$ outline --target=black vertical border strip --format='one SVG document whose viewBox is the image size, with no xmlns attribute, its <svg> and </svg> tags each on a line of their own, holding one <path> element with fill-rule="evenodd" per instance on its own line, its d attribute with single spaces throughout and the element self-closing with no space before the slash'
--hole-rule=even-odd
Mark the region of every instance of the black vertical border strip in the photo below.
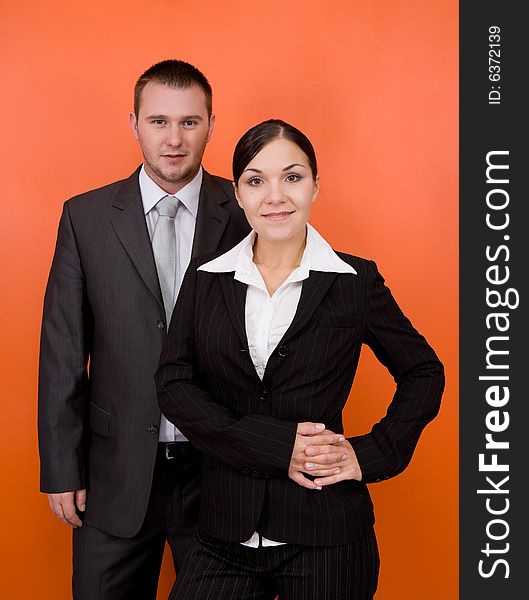
<svg viewBox="0 0 529 600">
<path fill-rule="evenodd" d="M 529 218 L 524 218 L 528 202 L 529 154 L 526 149 L 529 142 L 529 95 L 521 90 L 529 88 L 528 47 L 522 40 L 528 38 L 528 26 L 522 16 L 523 2 L 505 0 L 501 2 L 460 0 L 460 437 L 460 600 L 507 600 L 528 597 L 529 561 L 529 346 L 528 291 L 529 269 Z M 508 183 L 487 183 L 487 153 L 506 150 L 509 155 L 496 155 L 491 162 L 508 165 L 509 169 L 490 171 L 495 179 L 508 178 Z M 509 401 L 502 407 L 492 407 L 487 401 L 486 392 L 495 385 L 501 386 L 499 398 L 505 397 L 504 386 L 509 388 Z M 490 307 L 487 303 L 487 288 L 497 291 L 513 306 L 519 298 L 519 307 Z M 509 471 L 486 472 L 479 469 L 479 454 L 485 454 L 485 463 L 491 463 L 495 453 L 499 464 L 508 465 Z M 509 352 L 488 357 L 494 363 L 508 368 L 487 369 L 487 341 L 492 336 L 508 338 L 489 342 L 489 348 Z M 487 269 L 495 266 L 497 279 L 505 277 L 509 268 L 509 279 L 503 285 L 487 282 Z M 486 433 L 498 442 L 509 442 L 509 449 L 486 449 Z M 508 213 L 509 225 L 500 230 L 492 230 L 486 224 L 487 212 L 495 224 L 503 224 Z M 499 206 L 502 198 L 509 203 L 503 210 L 487 207 L 487 194 L 493 189 L 503 190 L 490 194 L 489 201 Z M 501 375 L 509 377 L 506 381 L 479 380 L 480 376 Z M 499 27 L 500 47 L 488 46 L 496 41 L 490 27 Z M 489 92 L 500 92 L 500 104 L 489 104 Z M 509 421 L 505 431 L 491 432 L 487 425 L 487 414 L 490 424 L 502 427 Z M 499 319 L 486 321 L 487 315 L 501 312 L 508 316 Z M 493 82 L 488 76 L 499 71 L 500 80 Z M 500 56 L 489 55 L 489 50 L 500 48 Z M 501 333 L 495 325 L 499 321 L 507 330 Z M 495 494 L 487 476 L 500 489 Z M 499 63 L 489 62 L 489 58 L 499 58 Z M 488 69 L 498 63 L 500 70 Z M 488 274 L 495 276 L 494 267 Z M 508 476 L 508 482 L 499 485 Z"/>
</svg>

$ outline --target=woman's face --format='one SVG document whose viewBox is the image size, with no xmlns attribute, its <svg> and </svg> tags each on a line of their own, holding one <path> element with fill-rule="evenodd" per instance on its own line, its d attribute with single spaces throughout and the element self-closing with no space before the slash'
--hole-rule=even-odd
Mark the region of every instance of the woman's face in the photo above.
<svg viewBox="0 0 529 600">
<path fill-rule="evenodd" d="M 306 224 L 309 218 L 312 205 L 319 191 L 319 182 L 315 181 L 306 155 L 295 143 L 283 138 L 277 138 L 267 145 L 254 157 L 243 172 L 236 187 L 236 194 L 239 204 L 244 211 L 247 219 L 251 226 L 257 233 L 259 238 L 271 241 L 286 241 L 298 236 L 304 236 Z"/>
</svg>

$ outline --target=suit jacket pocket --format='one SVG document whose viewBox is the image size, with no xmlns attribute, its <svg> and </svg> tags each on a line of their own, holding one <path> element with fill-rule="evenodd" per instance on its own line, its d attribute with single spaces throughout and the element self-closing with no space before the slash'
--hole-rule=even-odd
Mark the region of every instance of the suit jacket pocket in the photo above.
<svg viewBox="0 0 529 600">
<path fill-rule="evenodd" d="M 330 328 L 356 328 L 358 321 L 358 317 L 355 315 L 322 315 L 318 323 L 319 327 Z"/>
<path fill-rule="evenodd" d="M 91 402 L 89 409 L 89 413 L 90 427 L 92 431 L 103 437 L 108 437 L 110 427 L 111 413 L 108 412 Z"/>
</svg>

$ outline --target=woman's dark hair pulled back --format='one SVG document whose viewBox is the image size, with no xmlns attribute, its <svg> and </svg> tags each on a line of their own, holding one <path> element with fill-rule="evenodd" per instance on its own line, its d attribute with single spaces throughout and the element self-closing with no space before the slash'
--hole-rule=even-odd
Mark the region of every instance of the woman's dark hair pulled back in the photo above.
<svg viewBox="0 0 529 600">
<path fill-rule="evenodd" d="M 250 129 L 241 137 L 236 146 L 234 152 L 232 165 L 233 179 L 236 185 L 247 166 L 256 155 L 268 144 L 277 139 L 284 138 L 296 144 L 307 156 L 312 173 L 313 178 L 316 179 L 318 173 L 317 168 L 317 162 L 314 149 L 310 141 L 305 134 L 293 126 L 279 119 L 271 119 L 256 125 Z"/>
</svg>

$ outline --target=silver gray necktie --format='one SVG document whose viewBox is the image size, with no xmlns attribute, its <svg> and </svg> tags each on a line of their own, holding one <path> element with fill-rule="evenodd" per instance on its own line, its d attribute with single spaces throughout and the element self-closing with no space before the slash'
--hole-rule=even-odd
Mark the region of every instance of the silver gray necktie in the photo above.
<svg viewBox="0 0 529 600">
<path fill-rule="evenodd" d="M 166 196 L 157 203 L 155 207 L 159 215 L 155 228 L 152 241 L 152 246 L 165 309 L 167 326 L 169 325 L 175 299 L 175 288 L 177 257 L 177 243 L 175 231 L 175 219 L 180 202 L 175 196 Z"/>
</svg>

